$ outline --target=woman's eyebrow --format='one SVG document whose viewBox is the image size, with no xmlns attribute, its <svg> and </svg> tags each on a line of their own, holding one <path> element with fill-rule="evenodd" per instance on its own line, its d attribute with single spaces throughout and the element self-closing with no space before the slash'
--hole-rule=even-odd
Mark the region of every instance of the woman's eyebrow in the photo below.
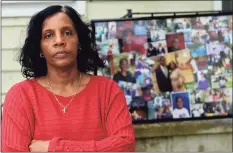
<svg viewBox="0 0 233 153">
<path fill-rule="evenodd" d="M 42 33 L 49 32 L 53 31 L 53 29 L 49 28 L 48 29 L 44 29 L 43 28 Z"/>
<path fill-rule="evenodd" d="M 60 28 L 61 30 L 68 29 L 72 29 L 74 28 L 70 25 L 66 25 Z M 43 29 L 43 32 L 52 31 L 54 31 L 54 29 L 50 28 L 46 28 L 48 29 Z"/>
<path fill-rule="evenodd" d="M 69 25 L 66 25 L 62 27 L 61 30 L 68 29 L 73 29 L 73 26 Z"/>
</svg>

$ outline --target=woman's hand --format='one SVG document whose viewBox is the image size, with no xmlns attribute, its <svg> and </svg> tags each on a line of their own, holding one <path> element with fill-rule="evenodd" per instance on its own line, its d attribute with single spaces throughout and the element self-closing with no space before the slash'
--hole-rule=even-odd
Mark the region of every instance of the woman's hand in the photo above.
<svg viewBox="0 0 233 153">
<path fill-rule="evenodd" d="M 50 141 L 37 140 L 33 140 L 30 145 L 29 148 L 30 152 L 48 152 L 48 149 Z"/>
</svg>

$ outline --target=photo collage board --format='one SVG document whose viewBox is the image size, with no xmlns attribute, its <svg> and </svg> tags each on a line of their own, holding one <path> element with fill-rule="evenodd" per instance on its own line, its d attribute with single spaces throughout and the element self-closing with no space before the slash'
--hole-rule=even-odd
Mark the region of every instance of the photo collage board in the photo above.
<svg viewBox="0 0 233 153">
<path fill-rule="evenodd" d="M 94 22 L 95 34 L 95 40 L 99 55 L 106 63 L 107 68 L 100 70 L 99 74 L 108 77 L 114 80 L 121 88 L 124 92 L 130 113 L 133 121 L 148 120 L 170 120 L 177 119 L 206 118 L 216 116 L 227 116 L 232 115 L 232 15 L 215 15 L 213 16 L 187 17 L 182 18 L 148 19 L 100 22 Z"/>
</svg>

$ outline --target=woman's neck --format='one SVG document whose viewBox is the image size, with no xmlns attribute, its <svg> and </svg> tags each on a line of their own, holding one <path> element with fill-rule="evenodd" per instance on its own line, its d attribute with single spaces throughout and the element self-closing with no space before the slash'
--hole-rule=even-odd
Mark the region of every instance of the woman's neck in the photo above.
<svg viewBox="0 0 233 153">
<path fill-rule="evenodd" d="M 71 86 L 74 84 L 78 84 L 77 83 L 79 80 L 80 73 L 76 67 L 73 68 L 67 69 L 59 69 L 49 68 L 48 71 L 47 76 L 46 76 L 50 83 L 55 85 L 56 83 L 56 86 L 64 87 L 72 85 Z"/>
<path fill-rule="evenodd" d="M 121 71 L 121 73 L 123 76 L 127 76 L 127 71 Z"/>
</svg>

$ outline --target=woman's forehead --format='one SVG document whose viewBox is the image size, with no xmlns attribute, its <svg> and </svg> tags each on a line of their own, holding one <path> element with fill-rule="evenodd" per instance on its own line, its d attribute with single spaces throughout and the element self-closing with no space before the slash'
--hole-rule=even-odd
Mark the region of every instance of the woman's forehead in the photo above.
<svg viewBox="0 0 233 153">
<path fill-rule="evenodd" d="M 60 12 L 58 13 L 57 13 L 51 16 L 44 20 L 43 25 L 43 27 L 41 28 L 45 29 L 43 30 L 50 29 L 57 27 L 73 27 L 73 25 L 72 21 L 69 16 L 65 13 L 64 12 Z"/>
</svg>

